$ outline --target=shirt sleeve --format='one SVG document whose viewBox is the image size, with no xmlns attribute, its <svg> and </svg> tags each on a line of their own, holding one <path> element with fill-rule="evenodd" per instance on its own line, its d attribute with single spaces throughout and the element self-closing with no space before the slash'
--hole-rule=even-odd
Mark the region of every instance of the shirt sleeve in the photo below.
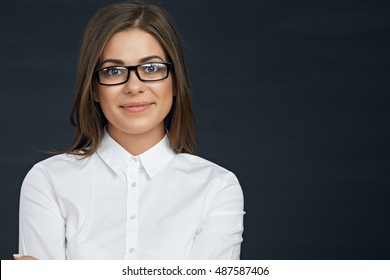
<svg viewBox="0 0 390 280">
<path fill-rule="evenodd" d="M 20 199 L 19 226 L 19 254 L 33 256 L 39 259 L 66 259 L 65 246 L 65 221 L 61 214 L 60 208 L 56 196 L 54 189 L 45 167 L 41 163 L 33 167 L 26 176 L 22 185 Z"/>
<path fill-rule="evenodd" d="M 212 259 L 216 260 L 220 259 L 225 260 L 231 259 L 236 260 L 240 258 L 240 245 L 241 247 L 243 228 L 243 217 L 245 213 L 243 210 L 244 205 L 243 198 L 243 194 L 239 183 L 235 175 L 231 173 L 223 181 L 216 192 L 212 194 L 211 202 L 208 205 L 204 219 L 194 239 L 193 245 L 190 254 L 190 259 Z"/>
</svg>

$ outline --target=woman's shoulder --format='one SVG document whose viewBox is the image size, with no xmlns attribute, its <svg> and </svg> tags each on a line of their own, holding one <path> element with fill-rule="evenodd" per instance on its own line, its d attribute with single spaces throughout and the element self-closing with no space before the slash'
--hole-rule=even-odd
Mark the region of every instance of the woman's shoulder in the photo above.
<svg viewBox="0 0 390 280">
<path fill-rule="evenodd" d="M 180 153 L 176 155 L 182 160 L 195 165 L 203 165 L 218 168 L 224 168 L 217 164 L 207 159 L 200 156 L 188 153 Z"/>
<path fill-rule="evenodd" d="M 212 199 L 218 196 L 218 200 L 224 201 L 225 199 L 243 201 L 243 194 L 240 183 L 236 175 L 231 171 L 207 159 L 194 155 L 185 153 L 181 153 L 176 156 L 175 168 L 175 172 L 180 172 L 186 180 L 185 181 L 187 187 L 195 186 L 197 187 L 201 186 L 205 190 L 204 194 L 207 194 L 207 199 Z"/>
<path fill-rule="evenodd" d="M 238 181 L 236 175 L 231 171 L 209 160 L 199 156 L 187 153 L 181 153 L 177 155 L 177 164 L 179 168 L 185 170 L 191 174 L 196 174 L 201 175 L 202 173 L 212 177 L 222 177 L 229 178 L 234 181 Z"/>
<path fill-rule="evenodd" d="M 65 173 L 72 170 L 79 170 L 86 165 L 90 158 L 80 155 L 76 155 L 72 154 L 62 153 L 63 154 L 58 154 L 47 158 L 34 164 L 29 173 L 41 171 L 52 173 L 59 173 L 57 174 Z"/>
</svg>

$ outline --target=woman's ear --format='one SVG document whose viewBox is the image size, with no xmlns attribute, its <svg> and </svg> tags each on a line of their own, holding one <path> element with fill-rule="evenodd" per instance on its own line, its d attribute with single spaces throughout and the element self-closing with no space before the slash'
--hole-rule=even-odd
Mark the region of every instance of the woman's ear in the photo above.
<svg viewBox="0 0 390 280">
<path fill-rule="evenodd" d="M 93 91 L 93 99 L 95 102 L 99 102 L 100 100 L 99 101 L 99 96 L 97 92 L 94 90 Z"/>
<path fill-rule="evenodd" d="M 92 95 L 94 102 L 100 102 L 99 95 L 96 88 L 96 83 L 93 81 L 91 86 L 92 90 Z"/>
<path fill-rule="evenodd" d="M 92 85 L 92 90 L 93 100 L 96 102 L 100 102 L 99 95 L 96 89 L 95 84 Z"/>
<path fill-rule="evenodd" d="M 176 82 L 174 82 L 172 88 L 173 97 L 176 97 L 177 95 L 177 89 Z"/>
</svg>

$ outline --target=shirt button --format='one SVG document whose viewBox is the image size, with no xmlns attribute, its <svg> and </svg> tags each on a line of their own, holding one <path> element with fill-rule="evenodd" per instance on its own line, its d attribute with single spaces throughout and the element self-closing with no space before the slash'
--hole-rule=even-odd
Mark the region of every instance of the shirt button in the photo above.
<svg viewBox="0 0 390 280">
<path fill-rule="evenodd" d="M 132 215 L 131 218 L 132 220 L 136 219 L 136 215 Z"/>
<path fill-rule="evenodd" d="M 137 185 L 134 181 L 131 186 L 134 187 L 138 186 Z"/>
<path fill-rule="evenodd" d="M 129 253 L 132 253 L 136 250 L 134 248 L 130 248 L 129 251 Z"/>
</svg>

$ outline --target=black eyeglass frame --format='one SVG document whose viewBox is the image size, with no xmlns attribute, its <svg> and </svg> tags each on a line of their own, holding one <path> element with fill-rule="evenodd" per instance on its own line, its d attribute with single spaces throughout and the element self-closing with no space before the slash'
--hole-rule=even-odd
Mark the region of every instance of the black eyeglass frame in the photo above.
<svg viewBox="0 0 390 280">
<path fill-rule="evenodd" d="M 140 81 L 145 82 L 151 82 L 160 81 L 168 78 L 170 72 L 173 68 L 173 63 L 167 62 L 147 62 L 149 63 L 144 63 L 132 66 L 113 66 L 105 67 L 95 70 L 94 71 L 94 76 L 97 80 L 100 85 L 109 86 L 113 86 L 122 84 L 127 83 L 130 77 L 130 73 L 133 69 L 134 70 L 136 75 Z M 167 73 L 165 77 L 160 79 L 154 80 L 146 80 L 141 78 L 138 72 L 138 67 L 147 64 L 154 64 L 152 63 L 164 64 L 167 68 Z M 114 68 L 116 67 L 120 67 L 125 68 L 128 70 L 126 80 L 122 82 L 114 84 L 109 84 L 101 83 L 99 75 L 99 72 L 110 68 Z"/>
</svg>

